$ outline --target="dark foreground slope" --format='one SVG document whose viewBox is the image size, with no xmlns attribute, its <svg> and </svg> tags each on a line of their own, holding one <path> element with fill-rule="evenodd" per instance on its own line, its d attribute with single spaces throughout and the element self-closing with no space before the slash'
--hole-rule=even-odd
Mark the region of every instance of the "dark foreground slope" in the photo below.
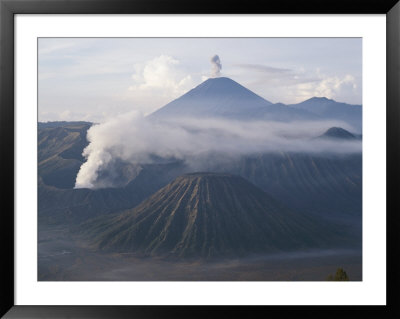
<svg viewBox="0 0 400 319">
<path fill-rule="evenodd" d="M 252 184 L 241 177 L 225 174 L 195 173 L 181 176 L 133 209 L 120 214 L 100 218 L 84 223 L 80 228 L 97 248 L 122 252 L 137 252 L 146 255 L 156 255 L 180 257 L 198 257 L 241 256 L 252 253 L 276 252 L 326 247 L 344 244 L 347 236 L 332 225 L 328 227 L 322 221 L 311 216 L 291 211 Z"/>
</svg>

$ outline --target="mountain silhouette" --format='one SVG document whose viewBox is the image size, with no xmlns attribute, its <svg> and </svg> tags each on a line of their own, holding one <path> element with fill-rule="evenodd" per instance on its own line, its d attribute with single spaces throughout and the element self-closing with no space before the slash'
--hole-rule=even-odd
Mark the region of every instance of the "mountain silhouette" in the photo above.
<svg viewBox="0 0 400 319">
<path fill-rule="evenodd" d="M 334 100 L 323 97 L 314 97 L 300 103 L 296 104 L 289 105 L 289 107 L 299 110 L 306 111 L 316 115 L 321 119 L 326 120 L 339 120 L 351 125 L 359 134 L 362 130 L 362 106 L 338 102 Z"/>
<path fill-rule="evenodd" d="M 241 120 L 257 120 L 290 121 L 302 119 L 317 119 L 315 115 L 307 111 L 288 107 L 281 104 L 274 104 L 251 91 L 235 81 L 227 77 L 209 78 L 193 89 L 151 114 L 150 117 L 158 119 L 186 117 L 194 117 L 219 118 Z"/>
<path fill-rule="evenodd" d="M 355 135 L 344 129 L 339 127 L 331 127 L 333 128 L 329 128 L 325 133 L 320 136 L 320 138 L 336 139 L 349 140 L 356 140 L 357 138 Z"/>
</svg>

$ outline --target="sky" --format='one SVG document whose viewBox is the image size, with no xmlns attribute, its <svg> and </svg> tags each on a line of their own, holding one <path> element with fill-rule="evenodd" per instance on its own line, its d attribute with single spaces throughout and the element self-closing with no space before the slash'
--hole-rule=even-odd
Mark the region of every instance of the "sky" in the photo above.
<svg viewBox="0 0 400 319">
<path fill-rule="evenodd" d="M 80 120 L 101 123 L 131 111 L 146 115 L 151 113 L 188 91 L 215 74 L 215 55 L 218 55 L 221 66 L 220 75 L 231 78 L 271 102 L 276 103 L 295 104 L 315 96 L 331 98 L 337 101 L 353 104 L 362 104 L 362 38 L 357 38 L 40 38 L 38 42 L 38 67 L 39 121 L 76 121 Z"/>
</svg>

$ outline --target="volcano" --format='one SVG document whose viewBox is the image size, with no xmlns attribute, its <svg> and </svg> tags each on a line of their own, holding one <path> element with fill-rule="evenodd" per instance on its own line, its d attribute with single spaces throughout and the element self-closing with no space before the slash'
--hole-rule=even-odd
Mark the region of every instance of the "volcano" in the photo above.
<svg viewBox="0 0 400 319">
<path fill-rule="evenodd" d="M 331 120 L 342 121 L 346 123 L 351 125 L 358 133 L 362 132 L 362 105 L 354 105 L 340 102 L 324 97 L 314 97 L 300 103 L 296 104 L 289 105 L 289 107 L 299 110 L 307 111 L 316 115 L 321 119 L 326 120 Z"/>
<path fill-rule="evenodd" d="M 356 140 L 357 138 L 355 135 L 344 129 L 339 127 L 333 127 L 329 129 L 322 135 L 319 137 L 321 138 L 348 140 Z"/>
<path fill-rule="evenodd" d="M 332 242 L 339 243 L 346 237 L 340 231 L 332 229 L 332 224 L 328 227 L 321 220 L 309 215 L 292 211 L 243 178 L 234 175 L 215 173 L 193 173 L 180 176 L 136 207 L 119 214 L 99 218 L 81 224 L 82 230 L 93 245 L 98 249 L 120 252 L 135 252 L 148 256 L 163 256 L 183 258 L 199 257 L 206 258 L 234 256 L 238 257 L 253 253 L 289 251 L 310 248 L 331 247 Z"/>
<path fill-rule="evenodd" d="M 212 118 L 221 118 L 239 120 L 262 120 L 289 121 L 302 119 L 305 120 L 316 119 L 317 116 L 307 111 L 288 107 L 280 103 L 274 104 L 258 95 L 230 78 L 224 77 L 210 78 L 180 97 L 174 100 L 150 115 L 150 117 L 158 119 L 199 117 Z"/>
</svg>

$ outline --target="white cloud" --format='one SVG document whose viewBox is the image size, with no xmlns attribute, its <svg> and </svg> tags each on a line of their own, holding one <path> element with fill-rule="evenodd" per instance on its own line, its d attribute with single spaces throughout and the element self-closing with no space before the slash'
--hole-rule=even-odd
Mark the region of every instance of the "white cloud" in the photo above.
<svg viewBox="0 0 400 319">
<path fill-rule="evenodd" d="M 361 95 L 361 84 L 357 78 L 351 74 L 333 75 L 323 74 L 319 68 L 314 71 L 307 70 L 303 67 L 292 69 L 281 68 L 263 65 L 252 65 L 242 64 L 237 67 L 252 71 L 253 75 L 251 82 L 243 84 L 272 102 L 280 102 L 288 104 L 298 103 L 315 96 L 320 97 L 325 97 L 339 101 L 356 104 L 361 103 L 358 99 Z"/>
<path fill-rule="evenodd" d="M 135 65 L 136 72 L 132 76 L 133 81 L 134 79 L 135 84 L 129 87 L 129 91 L 148 91 L 150 94 L 155 91 L 160 94 L 160 93 L 164 96 L 175 98 L 185 93 L 189 89 L 193 87 L 192 79 L 190 75 L 186 75 L 179 67 L 180 61 L 170 56 L 165 55 L 161 55 L 143 64 Z"/>
<path fill-rule="evenodd" d="M 64 51 L 64 50 L 72 48 L 76 46 L 76 42 L 74 41 L 66 41 L 68 42 L 62 41 L 57 40 L 59 39 L 55 39 L 52 41 L 47 41 L 39 40 L 39 47 L 38 52 L 39 56 L 48 54 L 52 54 L 58 51 Z"/>
<path fill-rule="evenodd" d="M 334 77 L 329 77 L 324 79 L 320 82 L 318 84 L 314 89 L 314 94 L 317 96 L 322 96 L 335 99 L 339 95 L 345 93 L 351 93 L 357 89 L 357 85 L 355 79 L 352 75 L 348 74 L 341 78 L 336 76 Z"/>
<path fill-rule="evenodd" d="M 116 97 L 120 103 L 131 104 L 131 109 L 147 115 L 182 95 L 195 86 L 192 76 L 183 68 L 179 60 L 167 55 L 161 55 L 145 62 L 134 65 L 134 72 L 131 77 L 133 84 L 128 87 L 125 91 Z"/>
<path fill-rule="evenodd" d="M 341 77 L 339 76 L 327 77 L 319 74 L 320 79 L 313 81 L 293 85 L 293 87 L 288 90 L 295 100 L 295 102 L 300 102 L 304 100 L 315 96 L 320 97 L 325 97 L 336 100 L 342 102 L 357 103 L 357 101 L 351 99 L 359 95 L 357 91 L 359 87 L 355 78 L 355 77 L 349 74 L 347 74 Z"/>
<path fill-rule="evenodd" d="M 336 121 L 293 122 L 289 123 L 257 121 L 253 122 L 216 119 L 178 119 L 159 122 L 143 117 L 138 112 L 130 112 L 99 125 L 92 126 L 88 132 L 88 139 L 90 143 L 83 153 L 87 160 L 81 167 L 76 180 L 76 188 L 92 188 L 113 187 L 117 181 L 122 178 L 124 170 L 119 168 L 121 164 L 137 165 L 152 163 L 154 158 L 175 159 L 183 160 L 188 165 L 195 165 L 199 168 L 210 163 L 208 156 L 212 154 L 222 158 L 230 158 L 252 153 L 289 151 L 298 152 L 328 152 L 351 153 L 361 151 L 361 141 L 350 141 L 342 142 L 314 139 L 332 126 L 348 127 L 344 123 Z"/>
</svg>

